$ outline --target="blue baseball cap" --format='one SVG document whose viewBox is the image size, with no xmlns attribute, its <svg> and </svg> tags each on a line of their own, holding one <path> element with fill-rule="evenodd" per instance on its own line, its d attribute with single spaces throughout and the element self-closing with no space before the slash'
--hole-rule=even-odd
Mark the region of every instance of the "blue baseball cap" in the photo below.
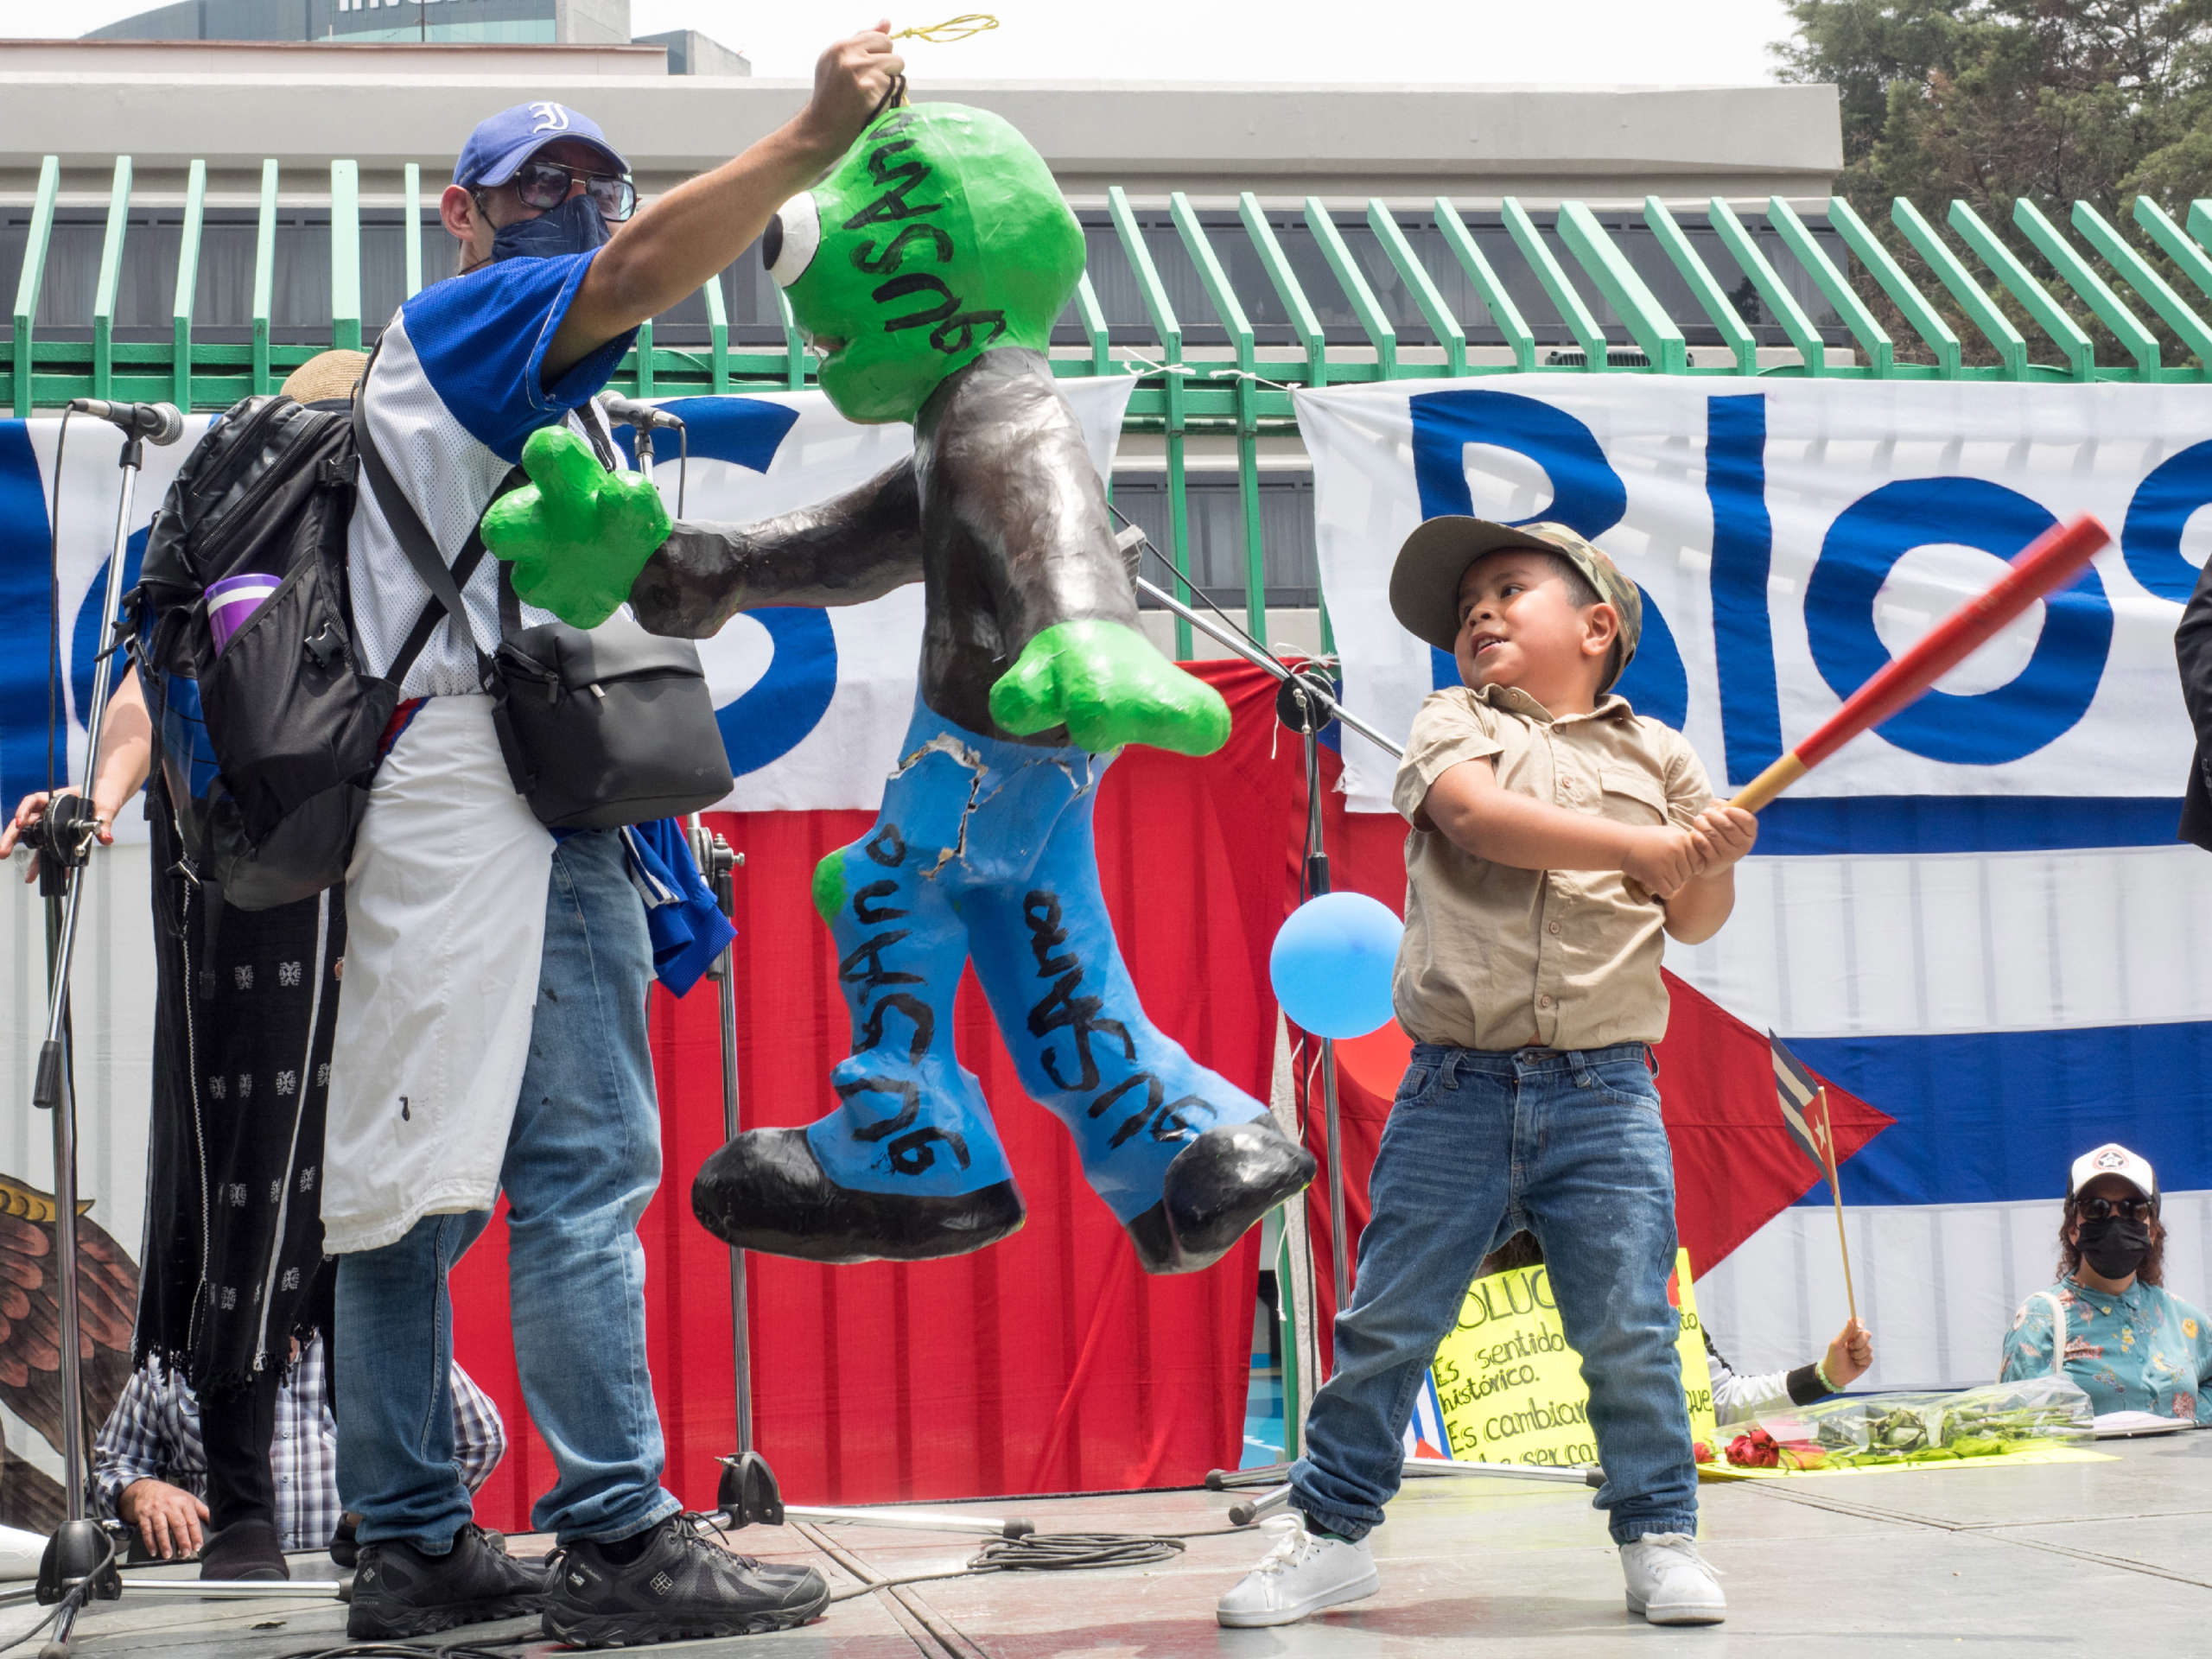
<svg viewBox="0 0 2212 1659">
<path fill-rule="evenodd" d="M 527 159 L 546 145 L 565 139 L 581 142 L 599 151 L 616 175 L 628 175 L 628 162 L 606 139 L 601 129 L 590 118 L 557 102 L 541 100 L 512 106 L 481 121 L 472 132 L 456 162 L 453 182 L 466 188 L 505 184 Z"/>
</svg>

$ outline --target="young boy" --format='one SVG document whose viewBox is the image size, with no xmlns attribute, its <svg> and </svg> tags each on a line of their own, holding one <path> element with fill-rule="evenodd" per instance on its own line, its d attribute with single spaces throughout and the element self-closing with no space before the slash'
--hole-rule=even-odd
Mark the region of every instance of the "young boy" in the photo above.
<svg viewBox="0 0 2212 1659">
<path fill-rule="evenodd" d="M 1366 1537 L 1400 1484 L 1402 1434 L 1420 1380 L 1483 1257 L 1524 1227 L 1541 1242 L 1567 1338 L 1580 1357 L 1605 1482 L 1596 1499 L 1621 1550 L 1629 1608 L 1656 1624 L 1719 1623 L 1726 1599 L 1695 1548 L 1695 1470 L 1666 1287 L 1676 1250 L 1671 1161 L 1649 1061 L 1667 1022 L 1660 931 L 1694 944 L 1715 933 L 1733 906 L 1732 864 L 1751 849 L 1757 825 L 1750 814 L 1713 803 L 1703 769 L 1684 738 L 1609 693 L 1637 645 L 1641 595 L 1602 552 L 1565 527 L 1444 517 L 1425 522 L 1401 549 L 1389 587 L 1393 613 L 1411 632 L 1454 654 L 1464 686 L 1433 694 L 1416 716 L 1393 797 L 1408 823 L 1407 925 L 1395 977 L 1397 1018 L 1417 1041 L 1370 1178 L 1372 1218 L 1360 1241 L 1355 1296 L 1335 1323 L 1335 1372 L 1314 1400 L 1292 1483 L 1295 1524 L 1217 1607 L 1223 1626 L 1277 1625 L 1376 1592 L 1378 1580 Z"/>
</svg>

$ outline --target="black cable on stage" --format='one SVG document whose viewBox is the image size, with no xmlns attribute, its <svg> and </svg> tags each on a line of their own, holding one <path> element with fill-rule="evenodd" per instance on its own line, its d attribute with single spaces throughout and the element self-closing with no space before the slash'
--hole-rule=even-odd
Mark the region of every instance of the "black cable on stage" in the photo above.
<svg viewBox="0 0 2212 1659">
<path fill-rule="evenodd" d="M 1126 1534 L 1103 1533 L 1033 1534 L 1020 1538 L 993 1540 L 963 1567 L 901 1576 L 859 1585 L 832 1595 L 832 1604 L 885 1590 L 915 1584 L 984 1576 L 1004 1572 L 1057 1572 L 1096 1570 L 1146 1566 L 1171 1560 L 1185 1552 L 1190 1539 L 1253 1535 L 1253 1528 L 1230 1528 L 1175 1534 Z"/>
<path fill-rule="evenodd" d="M 1146 1565 L 1171 1559 L 1187 1548 L 1183 1540 L 1166 1535 L 1072 1533 L 1069 1534 L 1034 1534 L 1016 1539 L 998 1539 L 988 1543 L 969 1563 L 976 1571 L 1071 1571 Z"/>
<path fill-rule="evenodd" d="M 535 1631 L 493 1647 L 470 1643 L 443 1645 L 423 1643 L 370 1641 L 300 1651 L 284 1656 L 281 1659 L 515 1659 L 514 1649 L 542 1641 L 543 1637 Z"/>
</svg>

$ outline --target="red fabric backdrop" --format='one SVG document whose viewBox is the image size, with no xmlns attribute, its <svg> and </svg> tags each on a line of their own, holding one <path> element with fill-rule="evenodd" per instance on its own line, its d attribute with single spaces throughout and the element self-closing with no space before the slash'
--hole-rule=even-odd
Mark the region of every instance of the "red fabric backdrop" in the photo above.
<svg viewBox="0 0 2212 1659">
<path fill-rule="evenodd" d="M 817 1503 L 1188 1484 L 1240 1456 L 1257 1262 L 1253 1239 L 1205 1274 L 1157 1280 L 1141 1273 L 1119 1228 L 1088 1189 L 1058 1122 L 1026 1098 L 971 976 L 959 1000 L 957 1041 L 991 1103 L 1030 1211 L 1026 1229 L 999 1246 L 950 1262 L 828 1268 L 756 1255 L 747 1258 L 757 1437 L 791 1501 Z M 1154 1021 L 1240 1086 L 1267 1097 L 1275 1020 L 1266 954 L 1295 895 L 1306 813 L 1301 751 L 1273 719 L 1273 681 L 1239 663 L 1197 668 L 1228 697 L 1235 720 L 1230 745 L 1204 761 L 1134 749 L 1108 772 L 1096 812 L 1104 893 L 1139 992 Z M 666 1148 L 664 1186 L 645 1217 L 650 1352 L 675 1492 L 704 1507 L 734 1438 L 728 1254 L 690 1215 L 689 1181 L 722 1139 L 718 1024 L 711 982 L 679 1001 L 655 990 L 651 1020 Z M 711 816 L 746 861 L 736 880 L 741 1118 L 747 1126 L 803 1124 L 829 1109 L 828 1073 L 850 1039 L 829 939 L 809 899 L 814 863 L 868 830 L 871 814 L 830 811 Z M 1661 1087 L 1675 1147 L 1681 1232 L 1699 1267 L 1710 1265 L 1812 1185 L 1813 1175 L 1780 1124 L 1764 1038 L 1678 984 Z M 553 1476 L 549 1452 L 526 1421 L 509 1340 L 503 1217 L 454 1274 L 459 1357 L 506 1414 L 512 1450 L 478 1503 L 486 1523 L 518 1529 Z M 1401 1064 L 1388 1035 L 1350 1049 L 1340 1069 L 1350 1228 L 1364 1226 L 1366 1179 Z M 1402 907 L 1402 827 L 1395 817 L 1346 814 L 1332 788 L 1324 804 L 1335 884 Z M 1834 1093 L 1839 1150 L 1847 1156 L 1889 1121 L 1853 1099 Z M 1330 1297 L 1325 1185 L 1317 1180 L 1309 1202 L 1325 1315 Z M 1324 1155 L 1318 1089 L 1306 1140 Z"/>
<path fill-rule="evenodd" d="M 961 994 L 957 1041 L 992 1103 L 1030 1213 L 1025 1230 L 999 1246 L 949 1262 L 834 1268 L 747 1256 L 757 1438 L 792 1501 L 819 1503 L 1187 1484 L 1240 1454 L 1255 1289 L 1255 1241 L 1201 1274 L 1154 1279 L 1140 1272 L 1119 1227 L 1085 1185 L 1059 1123 L 1025 1097 L 971 976 Z M 1138 990 L 1155 1022 L 1234 1082 L 1266 1098 L 1275 1018 L 1265 957 L 1289 897 L 1284 859 L 1300 762 L 1294 743 L 1274 744 L 1271 683 L 1243 668 L 1205 671 L 1232 703 L 1235 731 L 1225 751 L 1205 760 L 1133 749 L 1106 774 L 1096 817 L 1103 886 Z M 669 1484 L 689 1504 L 707 1505 L 734 1433 L 727 1250 L 690 1217 L 690 1176 L 722 1140 L 718 1025 L 711 982 L 679 1001 L 655 990 L 652 1023 L 666 1147 L 664 1186 L 645 1217 L 650 1354 L 669 1452 Z M 850 1045 L 829 936 L 810 904 L 810 872 L 820 857 L 867 831 L 872 814 L 830 811 L 710 816 L 747 861 L 736 878 L 741 1120 L 748 1126 L 804 1124 L 833 1103 L 827 1075 Z M 503 1222 L 491 1229 L 454 1276 L 459 1356 L 506 1414 L 513 1448 L 479 1502 L 486 1522 L 517 1528 L 552 1477 L 549 1452 L 526 1425 L 509 1340 Z"/>
</svg>

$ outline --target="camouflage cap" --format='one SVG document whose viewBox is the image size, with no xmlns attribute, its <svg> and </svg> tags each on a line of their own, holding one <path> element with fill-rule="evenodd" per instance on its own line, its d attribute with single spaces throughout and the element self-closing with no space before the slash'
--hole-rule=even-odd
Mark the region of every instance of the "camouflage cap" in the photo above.
<svg viewBox="0 0 2212 1659">
<path fill-rule="evenodd" d="M 1609 691 L 1634 657 L 1641 633 L 1641 592 L 1607 556 L 1589 541 L 1562 524 L 1547 522 L 1508 525 L 1465 516 L 1448 515 L 1429 518 L 1414 530 L 1400 549 L 1390 578 L 1389 598 L 1394 615 L 1409 632 L 1446 653 L 1454 652 L 1459 628 L 1459 588 L 1466 569 L 1478 558 L 1500 550 L 1522 549 L 1562 556 L 1580 571 L 1603 601 L 1613 607 L 1620 623 L 1616 645 L 1599 692 Z"/>
</svg>

